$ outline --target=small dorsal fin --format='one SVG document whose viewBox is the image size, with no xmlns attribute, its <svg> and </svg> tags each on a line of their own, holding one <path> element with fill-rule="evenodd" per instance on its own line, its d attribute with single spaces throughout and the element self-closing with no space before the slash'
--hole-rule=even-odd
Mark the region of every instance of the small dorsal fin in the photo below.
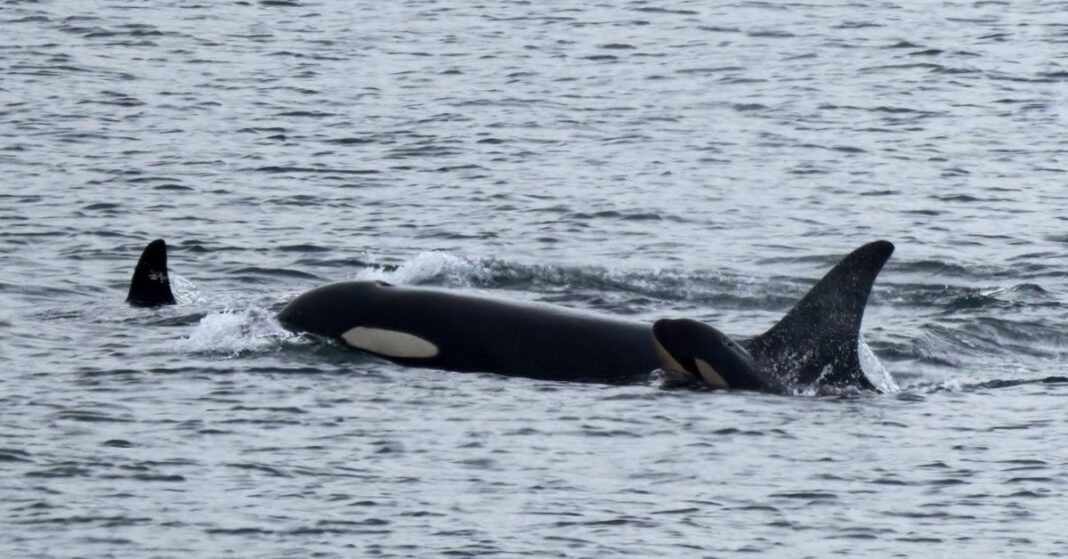
<svg viewBox="0 0 1068 559">
<path fill-rule="evenodd" d="M 865 307 L 876 277 L 895 249 L 889 241 L 877 241 L 865 245 L 852 252 L 830 271 L 775 325 L 765 333 L 747 341 L 744 345 L 765 370 L 784 381 L 800 384 L 817 383 L 830 386 L 854 386 L 865 389 L 875 389 L 862 372 L 858 354 L 859 332 Z"/>
<path fill-rule="evenodd" d="M 175 304 L 175 300 L 171 289 L 167 271 L 167 252 L 166 243 L 161 239 L 157 239 L 148 244 L 143 251 L 134 271 L 126 301 L 131 305 L 141 307 L 150 307 Z"/>
</svg>

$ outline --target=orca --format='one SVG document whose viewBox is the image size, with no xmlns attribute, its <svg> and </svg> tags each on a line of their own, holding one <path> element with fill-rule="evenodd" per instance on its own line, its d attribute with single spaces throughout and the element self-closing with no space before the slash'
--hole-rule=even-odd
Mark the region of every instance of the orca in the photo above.
<svg viewBox="0 0 1068 559">
<path fill-rule="evenodd" d="M 126 302 L 133 306 L 142 307 L 151 307 L 176 304 L 171 288 L 167 271 L 167 250 L 165 240 L 157 239 L 148 244 L 143 251 L 136 265 L 130 285 Z"/>
<path fill-rule="evenodd" d="M 619 384 L 647 381 L 655 370 L 661 370 L 667 384 L 710 388 L 785 393 L 809 386 L 845 389 L 876 390 L 859 363 L 860 325 L 876 277 L 894 251 L 893 243 L 878 240 L 855 249 L 826 274 L 779 322 L 760 335 L 738 340 L 709 325 L 690 319 L 660 319 L 651 324 L 544 304 L 527 303 L 439 288 L 399 286 L 379 281 L 348 281 L 319 286 L 296 297 L 279 312 L 276 319 L 287 330 L 328 338 L 350 348 L 404 365 L 462 372 L 480 372 L 535 379 Z M 135 272 L 128 302 L 141 306 L 173 304 L 166 273 L 166 247 L 160 239 L 147 246 Z"/>
<path fill-rule="evenodd" d="M 349 347 L 371 353 L 401 364 L 465 372 L 484 372 L 539 379 L 619 383 L 630 382 L 658 368 L 660 363 L 653 349 L 649 325 L 576 311 L 562 307 L 507 300 L 443 289 L 397 286 L 382 282 L 351 281 L 333 284 L 311 290 L 297 297 L 278 313 L 278 321 L 287 329 L 334 339 Z"/>
<path fill-rule="evenodd" d="M 665 387 L 702 386 L 718 389 L 755 390 L 776 393 L 785 393 L 789 391 L 786 384 L 768 374 L 742 345 L 714 327 L 691 319 L 660 319 L 652 325 L 653 344 L 661 363 Z"/>
</svg>

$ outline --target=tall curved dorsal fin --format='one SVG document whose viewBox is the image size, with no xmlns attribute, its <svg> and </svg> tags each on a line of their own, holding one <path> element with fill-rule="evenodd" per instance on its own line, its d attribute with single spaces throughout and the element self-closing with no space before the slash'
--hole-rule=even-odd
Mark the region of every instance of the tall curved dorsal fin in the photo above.
<svg viewBox="0 0 1068 559">
<path fill-rule="evenodd" d="M 864 312 L 875 278 L 894 251 L 894 244 L 881 240 L 862 246 L 848 255 L 819 281 L 780 321 L 765 333 L 743 344 L 762 367 L 779 379 L 800 384 L 817 383 L 830 386 L 854 386 L 865 389 L 875 389 L 864 375 L 859 360 L 859 332 Z"/>
<path fill-rule="evenodd" d="M 166 243 L 160 238 L 149 243 L 143 251 L 134 271 L 126 301 L 131 305 L 141 307 L 149 307 L 176 304 L 170 285 L 167 270 L 167 252 Z"/>
</svg>

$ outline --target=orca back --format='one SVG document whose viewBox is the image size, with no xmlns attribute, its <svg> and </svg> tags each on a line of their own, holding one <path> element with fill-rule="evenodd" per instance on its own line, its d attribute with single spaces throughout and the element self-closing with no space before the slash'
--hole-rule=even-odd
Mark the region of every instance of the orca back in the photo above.
<svg viewBox="0 0 1068 559">
<path fill-rule="evenodd" d="M 762 367 L 777 378 L 796 386 L 816 384 L 835 387 L 857 387 L 870 390 L 876 389 L 862 371 L 859 357 L 860 329 L 864 311 L 876 277 L 894 251 L 894 245 L 887 241 L 877 241 L 862 246 L 848 255 L 830 271 L 776 324 L 766 332 L 745 342 L 746 348 Z"/>
</svg>

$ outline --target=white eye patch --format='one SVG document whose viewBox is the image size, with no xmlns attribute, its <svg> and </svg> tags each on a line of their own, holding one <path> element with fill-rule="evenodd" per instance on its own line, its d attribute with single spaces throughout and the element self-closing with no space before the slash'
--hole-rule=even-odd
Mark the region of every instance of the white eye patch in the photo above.
<svg viewBox="0 0 1068 559">
<path fill-rule="evenodd" d="M 403 358 L 429 358 L 438 355 L 439 351 L 437 346 L 429 341 L 414 335 L 399 331 L 366 327 L 355 327 L 345 332 L 341 337 L 345 342 L 353 348 L 378 354 L 386 357 Z"/>
<path fill-rule="evenodd" d="M 678 371 L 682 372 L 686 370 L 663 346 L 654 336 L 653 340 L 655 351 L 658 357 L 662 369 Z"/>
<path fill-rule="evenodd" d="M 709 363 L 699 358 L 695 358 L 695 363 L 699 372 L 709 386 L 725 389 L 729 388 L 728 384 L 716 370 Z"/>
</svg>

